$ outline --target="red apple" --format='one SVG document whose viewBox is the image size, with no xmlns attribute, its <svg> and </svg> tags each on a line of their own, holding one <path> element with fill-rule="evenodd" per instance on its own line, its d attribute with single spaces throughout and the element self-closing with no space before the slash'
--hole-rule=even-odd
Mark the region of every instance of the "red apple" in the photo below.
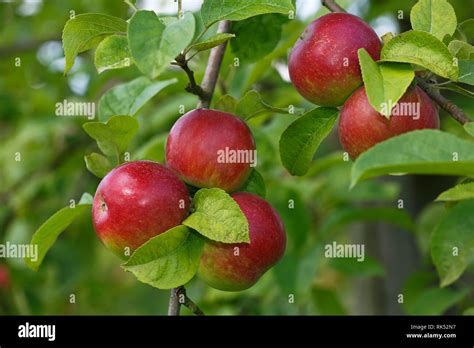
<svg viewBox="0 0 474 348">
<path fill-rule="evenodd" d="M 180 224 L 188 214 L 190 201 L 187 189 L 183 182 L 172 172 L 162 165 L 151 161 L 134 161 L 122 165 L 114 169 L 103 178 L 98 187 L 93 201 L 93 223 L 98 236 L 104 244 L 118 255 L 124 257 L 128 256 L 127 251 L 131 253 L 149 239 Z"/>
<path fill-rule="evenodd" d="M 0 264 L 0 290 L 5 290 L 10 288 L 10 283 L 11 285 L 10 278 L 10 273 L 6 265 Z"/>
<path fill-rule="evenodd" d="M 345 13 L 330 13 L 315 20 L 306 28 L 294 46 L 289 57 L 289 72 L 291 80 L 298 92 L 309 101 L 320 106 L 337 106 L 342 105 L 355 89 L 361 85 L 362 81 L 357 52 L 359 48 L 364 48 L 375 61 L 380 58 L 381 43 L 377 35 L 371 27 L 357 16 Z"/>
<path fill-rule="evenodd" d="M 248 288 L 255 284 L 259 278 L 283 256 L 286 245 L 286 236 L 283 223 L 276 211 L 272 208 L 270 204 L 258 196 L 243 191 L 232 195 L 233 199 L 237 202 L 248 221 L 249 225 L 250 243 L 227 244 L 209 241 L 205 244 L 199 267 L 199 276 L 209 285 L 217 289 L 228 291 L 240 291 Z"/>
<path fill-rule="evenodd" d="M 410 87 L 398 102 L 391 110 L 392 114 L 389 119 L 378 113 L 369 103 L 364 87 L 360 87 L 345 103 L 341 112 L 339 124 L 339 135 L 340 141 L 343 147 L 349 154 L 353 160 L 360 154 L 376 144 L 394 136 L 407 132 L 419 129 L 432 128 L 439 129 L 439 121 L 438 110 L 427 94 L 418 87 Z"/>
<path fill-rule="evenodd" d="M 256 155 L 254 139 L 247 125 L 239 118 L 229 113 L 206 109 L 196 109 L 185 114 L 174 124 L 167 139 L 166 150 L 166 157 L 167 165 L 181 177 L 185 182 L 194 186 L 210 188 L 215 187 L 231 192 L 237 190 L 246 180 L 256 162 Z"/>
</svg>

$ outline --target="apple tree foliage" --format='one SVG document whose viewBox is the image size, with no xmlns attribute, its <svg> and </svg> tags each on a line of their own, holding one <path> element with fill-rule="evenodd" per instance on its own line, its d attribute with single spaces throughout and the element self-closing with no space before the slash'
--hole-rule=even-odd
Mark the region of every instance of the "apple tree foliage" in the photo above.
<svg viewBox="0 0 474 348">
<path fill-rule="evenodd" d="M 139 75 L 104 92 L 98 102 L 99 121 L 83 123 L 83 129 L 97 144 L 98 150 L 85 155 L 85 165 L 90 172 L 100 178 L 121 163 L 135 159 L 150 159 L 163 162 L 165 135 L 157 136 L 138 149 L 133 146 L 138 133 L 146 131 L 146 120 L 139 118 L 141 111 L 157 94 L 178 83 L 177 71 L 171 76 L 168 71 L 179 54 L 198 56 L 229 40 L 228 52 L 234 57 L 240 57 L 245 74 L 239 75 L 239 91 L 234 85 L 227 94 L 215 95 L 212 107 L 234 113 L 250 124 L 256 135 L 261 169 L 267 173 L 275 172 L 271 162 L 279 155 L 283 167 L 295 178 L 270 174 L 266 178 L 255 169 L 244 189 L 268 198 L 282 215 L 289 236 L 289 246 L 284 259 L 275 267 L 273 275 L 282 292 L 305 296 L 322 313 L 346 313 L 337 293 L 311 284 L 315 276 L 324 274 L 323 243 L 334 239 L 341 228 L 355 222 L 384 221 L 415 233 L 438 271 L 440 287 L 434 286 L 431 273 L 417 273 L 406 282 L 404 310 L 411 314 L 425 313 L 430 299 L 436 299 L 438 305 L 428 314 L 439 314 L 466 297 L 466 287 L 448 287 L 458 280 L 474 261 L 474 134 L 473 123 L 464 124 L 465 134 L 431 130 L 421 130 L 394 137 L 371 148 L 351 164 L 340 151 L 320 156 L 317 150 L 331 133 L 337 121 L 339 110 L 335 108 L 315 107 L 304 103 L 304 108 L 275 101 L 275 107 L 254 89 L 266 68 L 275 60 L 283 60 L 302 29 L 293 19 L 295 13 L 294 0 L 255 0 L 249 5 L 237 0 L 222 0 L 217 7 L 212 0 L 204 0 L 200 12 L 173 16 L 137 9 L 130 18 L 120 18 L 104 14 L 88 13 L 76 15 L 65 23 L 62 38 L 65 60 L 65 74 L 71 71 L 79 53 L 94 49 L 94 64 L 99 74 L 117 69 L 137 68 Z M 382 114 L 381 105 L 389 101 L 396 102 L 419 75 L 428 76 L 433 88 L 458 93 L 465 98 L 473 98 L 474 74 L 474 23 L 472 19 L 458 23 L 453 8 L 447 0 L 421 0 L 410 10 L 411 29 L 398 35 L 385 35 L 380 61 L 375 62 L 363 49 L 358 52 L 363 79 L 370 104 Z M 248 226 L 242 212 L 228 194 L 219 189 L 200 189 L 194 196 L 195 209 L 183 224 L 155 237 L 136 250 L 122 267 L 143 282 L 161 289 L 168 289 L 188 283 L 195 275 L 202 246 L 200 235 L 225 243 L 248 242 Z M 400 188 L 394 183 L 377 181 L 372 178 L 394 173 L 452 175 L 460 178 L 459 184 L 440 194 L 436 201 L 447 203 L 428 206 L 415 224 L 407 213 L 390 205 L 397 197 Z M 79 203 L 61 209 L 42 224 L 33 236 L 32 243 L 39 245 L 40 256 L 37 261 L 26 260 L 29 267 L 36 271 L 57 238 L 74 220 L 83 218 L 91 206 L 91 195 L 86 193 Z M 331 269 L 348 276 L 384 276 L 386 271 L 377 260 L 368 257 L 364 263 L 343 259 L 329 261 Z M 315 236 L 307 233 L 312 223 L 311 203 L 323 206 L 327 210 Z M 216 33 L 217 23 L 222 20 L 232 20 L 231 33 Z M 360 208 L 351 202 L 378 201 L 386 206 Z M 192 108 L 196 101 L 191 95 L 174 102 Z M 284 120 L 267 126 L 266 122 L 277 118 Z"/>
</svg>

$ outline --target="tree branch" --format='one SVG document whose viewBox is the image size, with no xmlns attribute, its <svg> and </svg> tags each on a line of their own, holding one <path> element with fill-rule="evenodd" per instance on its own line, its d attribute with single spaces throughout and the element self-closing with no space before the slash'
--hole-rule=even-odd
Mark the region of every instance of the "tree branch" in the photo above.
<svg viewBox="0 0 474 348">
<path fill-rule="evenodd" d="M 438 91 L 435 91 L 430 88 L 430 86 L 424 79 L 417 77 L 416 80 L 419 86 L 443 109 L 449 114 L 457 121 L 462 124 L 467 123 L 471 121 L 467 115 L 455 104 L 441 95 Z M 346 12 L 342 7 L 337 4 L 335 0 L 321 0 L 321 3 L 331 11 L 334 12 Z"/>
<path fill-rule="evenodd" d="M 168 311 L 168 315 L 171 316 L 179 316 L 180 314 L 180 305 L 179 298 L 178 294 L 179 288 L 175 288 L 170 290 L 170 297 Z"/>
<path fill-rule="evenodd" d="M 226 42 L 216 47 L 212 48 L 209 57 L 204 77 L 201 86 L 204 91 L 204 95 L 200 100 L 198 107 L 203 108 L 208 108 L 211 102 L 212 98 L 216 85 L 218 76 L 222 61 L 225 51 L 227 43 Z M 229 31 L 230 27 L 230 21 L 220 21 L 218 28 L 217 33 L 225 33 Z"/>
<path fill-rule="evenodd" d="M 194 73 L 189 67 L 186 59 L 185 54 L 181 54 L 176 57 L 176 65 L 180 66 L 187 74 L 189 81 L 186 91 L 199 96 L 198 108 L 209 108 L 217 82 L 219 71 L 221 66 L 227 43 L 224 43 L 211 49 L 208 61 L 202 83 L 202 87 L 197 84 L 194 77 Z M 186 291 L 184 285 L 171 290 L 168 311 L 168 315 L 173 316 L 179 316 L 181 303 L 187 307 L 196 315 L 204 315 L 201 309 L 186 295 Z M 218 26 L 217 33 L 224 33 L 229 31 L 230 27 L 230 21 L 221 21 Z M 184 295 L 184 303 L 179 301 Z"/>
<path fill-rule="evenodd" d="M 416 80 L 418 85 L 443 109 L 447 112 L 457 121 L 462 124 L 470 122 L 469 117 L 456 105 L 452 102 L 441 95 L 438 91 L 432 90 L 427 82 L 421 78 L 417 77 Z"/>
<path fill-rule="evenodd" d="M 187 75 L 189 80 L 189 84 L 185 87 L 185 90 L 190 93 L 197 95 L 199 98 L 201 100 L 206 98 L 204 90 L 197 84 L 195 80 L 194 73 L 189 67 L 185 55 L 181 54 L 175 58 L 176 62 L 175 66 L 176 65 L 177 65 L 182 68 L 182 69 Z"/>
<path fill-rule="evenodd" d="M 177 288 L 177 294 L 178 300 L 184 296 L 184 302 L 180 301 L 179 302 L 188 308 L 193 313 L 198 316 L 203 316 L 205 315 L 203 311 L 187 296 L 185 286 L 180 286 L 182 287 Z"/>
<path fill-rule="evenodd" d="M 168 312 L 168 316 L 180 316 L 180 306 L 183 305 L 190 309 L 192 313 L 198 316 L 203 316 L 205 315 L 203 311 L 187 296 L 185 286 L 181 286 L 171 290 L 170 294 L 170 298 Z"/>
</svg>

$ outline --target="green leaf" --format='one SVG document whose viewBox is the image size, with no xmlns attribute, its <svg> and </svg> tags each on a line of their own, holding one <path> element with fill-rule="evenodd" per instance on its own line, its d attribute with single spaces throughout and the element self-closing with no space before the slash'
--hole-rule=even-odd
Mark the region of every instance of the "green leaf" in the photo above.
<svg viewBox="0 0 474 348">
<path fill-rule="evenodd" d="M 201 15 L 205 26 L 208 27 L 218 21 L 223 20 L 240 21 L 255 16 L 268 13 L 279 13 L 287 15 L 291 12 L 295 13 L 295 8 L 291 0 L 254 0 L 250 1 L 244 0 L 220 0 L 218 6 L 214 0 L 204 0 L 201 9 Z"/>
<path fill-rule="evenodd" d="M 93 201 L 94 197 L 90 194 L 86 192 L 84 192 L 79 201 L 79 204 L 93 204 Z"/>
<path fill-rule="evenodd" d="M 134 60 L 141 72 L 147 75 L 151 78 L 157 77 L 174 60 L 176 56 L 188 46 L 193 37 L 195 29 L 195 19 L 192 13 L 185 13 L 182 19 L 174 21 L 165 26 L 153 11 L 137 11 L 131 19 L 128 28 L 128 40 L 131 53 Z"/>
<path fill-rule="evenodd" d="M 459 59 L 469 60 L 470 59 L 474 59 L 474 47 L 471 45 L 465 42 L 457 40 L 454 40 L 449 43 L 448 48 L 452 55 L 458 58 Z"/>
<path fill-rule="evenodd" d="M 465 84 L 474 85 L 474 60 L 460 60 L 458 61 L 459 69 L 459 77 L 458 81 Z"/>
<path fill-rule="evenodd" d="M 330 133 L 337 119 L 338 110 L 334 108 L 329 108 L 321 107 L 312 110 L 295 120 L 283 133 L 280 139 L 280 156 L 283 164 L 288 171 L 293 175 L 305 175 L 309 168 L 313 157 L 322 140 Z"/>
<path fill-rule="evenodd" d="M 474 92 L 471 91 L 463 87 L 458 84 L 454 83 L 449 83 L 449 84 L 441 86 L 438 86 L 439 89 L 445 90 L 449 90 L 468 97 L 473 98 L 474 98 Z"/>
<path fill-rule="evenodd" d="M 177 82 L 177 79 L 172 79 L 154 82 L 143 76 L 112 88 L 105 93 L 100 99 L 98 109 L 100 121 L 106 121 L 110 117 L 116 115 L 128 115 L 132 116 L 136 115 L 143 105 L 145 104 L 158 93 L 166 87 Z"/>
<path fill-rule="evenodd" d="M 443 218 L 443 217 L 446 212 L 445 204 L 435 203 L 427 206 L 417 216 L 415 233 L 419 249 L 422 255 L 425 256 L 431 260 L 430 251 L 430 246 L 431 236 L 434 229 L 439 223 Z"/>
<path fill-rule="evenodd" d="M 406 282 L 402 292 L 404 296 L 404 300 L 403 307 L 406 314 L 413 315 L 441 315 L 456 304 L 460 302 L 467 294 L 467 289 L 456 290 L 446 288 L 442 289 L 434 286 L 437 277 L 431 272 L 420 271 L 412 274 Z"/>
<path fill-rule="evenodd" d="M 224 95 L 219 98 L 215 104 L 215 108 L 219 110 L 233 114 L 235 114 L 236 107 L 238 102 L 235 98 L 229 95 Z"/>
<path fill-rule="evenodd" d="M 474 177 L 474 144 L 450 134 L 436 130 L 417 130 L 394 137 L 378 144 L 360 155 L 353 165 L 351 173 L 351 187 L 364 179 L 394 173 L 427 174 L 453 175 Z"/>
<path fill-rule="evenodd" d="M 439 40 L 431 34 L 421 31 L 407 31 L 395 37 L 384 46 L 381 53 L 381 60 L 386 61 L 408 63 L 419 65 L 431 71 L 440 76 L 456 81 L 459 73 L 458 67 L 454 62 L 454 58 L 451 54 L 446 46 Z"/>
<path fill-rule="evenodd" d="M 358 50 L 359 63 L 361 67 L 363 79 L 369 102 L 374 109 L 389 119 L 393 107 L 403 95 L 414 79 L 414 70 L 409 64 L 403 63 L 384 63 L 380 65 L 376 64 L 364 48 Z"/>
<path fill-rule="evenodd" d="M 218 33 L 200 42 L 191 45 L 189 48 L 198 51 L 202 51 L 207 50 L 220 45 L 221 44 L 235 37 L 235 35 L 231 33 Z"/>
<path fill-rule="evenodd" d="M 134 252 L 126 263 L 122 265 L 125 270 L 135 275 L 139 281 L 160 289 L 171 289 L 185 284 L 193 278 L 197 271 L 204 240 L 184 226 L 177 226 L 151 239 L 141 246 Z"/>
<path fill-rule="evenodd" d="M 75 58 L 79 53 L 95 47 L 106 37 L 113 34 L 126 32 L 127 28 L 127 22 L 119 18 L 102 14 L 87 13 L 78 15 L 66 22 L 62 36 L 63 45 L 66 61 L 64 75 L 73 67 Z"/>
<path fill-rule="evenodd" d="M 383 207 L 375 207 L 371 208 L 342 208 L 329 215 L 324 221 L 319 230 L 319 236 L 323 239 L 327 239 L 334 230 L 351 223 L 370 221 L 383 221 L 402 228 L 402 229 L 410 231 L 414 229 L 414 224 L 410 216 L 402 209 Z"/>
<path fill-rule="evenodd" d="M 132 61 L 128 45 L 127 37 L 120 35 L 111 35 L 103 40 L 98 46 L 95 52 L 95 57 L 94 62 L 98 73 L 102 73 L 102 72 L 107 70 L 128 67 L 132 64 Z"/>
<path fill-rule="evenodd" d="M 254 90 L 250 90 L 239 100 L 236 106 L 236 115 L 240 117 L 245 120 L 264 115 L 273 113 L 284 114 L 289 114 L 290 110 L 286 108 L 279 108 L 273 107 L 266 103 L 258 92 Z M 298 108 L 294 108 L 293 112 L 290 114 L 297 114 L 301 113 L 302 109 Z"/>
<path fill-rule="evenodd" d="M 441 315 L 449 309 L 461 301 L 468 293 L 467 288 L 460 291 L 446 288 L 436 288 L 425 289 L 407 309 L 407 314 L 412 315 Z"/>
<path fill-rule="evenodd" d="M 443 287 L 452 283 L 460 277 L 468 265 L 474 258 L 474 200 L 467 200 L 459 203 L 449 210 L 442 220 L 433 231 L 431 242 L 431 254 L 436 267 Z"/>
<path fill-rule="evenodd" d="M 96 153 L 91 153 L 91 154 L 84 157 L 87 169 L 93 174 L 98 177 L 102 178 L 113 168 L 109 160 L 104 156 L 100 154 Z"/>
<path fill-rule="evenodd" d="M 460 184 L 453 187 L 441 193 L 436 199 L 436 201 L 459 201 L 463 200 L 474 199 L 474 182 L 470 182 L 468 183 Z"/>
<path fill-rule="evenodd" d="M 255 169 L 253 169 L 249 177 L 242 187 L 241 187 L 239 191 L 243 191 L 253 193 L 263 198 L 265 198 L 266 194 L 266 188 L 264 179 L 260 173 Z"/>
<path fill-rule="evenodd" d="M 231 41 L 231 48 L 234 55 L 244 62 L 256 62 L 273 51 L 280 41 L 282 30 L 282 25 L 288 20 L 287 16 L 279 14 L 267 14 L 250 18 L 233 24 L 232 27 L 232 32 L 236 34 L 236 38 Z"/>
<path fill-rule="evenodd" d="M 465 42 L 466 41 L 470 41 L 474 39 L 474 19 L 470 18 L 462 22 L 458 25 L 458 31 L 460 31 L 464 37 Z"/>
<path fill-rule="evenodd" d="M 469 122 L 465 124 L 464 125 L 463 127 L 466 132 L 470 135 L 474 137 L 474 122 Z"/>
<path fill-rule="evenodd" d="M 455 32 L 457 25 L 457 20 L 455 12 L 452 6 L 445 0 L 419 0 L 412 8 L 410 15 L 410 19 L 413 29 L 416 30 L 428 32 L 442 41 L 446 34 L 447 35 L 451 35 Z"/>
<path fill-rule="evenodd" d="M 436 282 L 436 276 L 433 272 L 421 271 L 415 271 L 409 276 L 404 285 L 402 291 L 404 298 L 402 306 L 406 314 L 412 312 L 412 308 L 418 297 L 428 288 L 433 286 Z"/>
<path fill-rule="evenodd" d="M 330 259 L 329 266 L 334 269 L 343 274 L 349 277 L 366 277 L 385 276 L 385 270 L 383 266 L 376 260 L 369 257 L 365 257 L 363 261 L 360 261 L 356 258 L 334 258 Z"/>
<path fill-rule="evenodd" d="M 91 210 L 92 206 L 91 203 L 86 203 L 83 201 L 89 201 L 88 196 L 83 195 L 80 203 L 75 205 L 74 208 L 70 207 L 65 207 L 58 211 L 42 224 L 34 234 L 30 243 L 32 245 L 37 245 L 38 250 L 37 259 L 25 258 L 25 262 L 30 269 L 37 271 L 43 260 L 46 254 L 53 245 L 61 233 L 78 217 Z"/>
<path fill-rule="evenodd" d="M 217 241 L 227 243 L 235 243 L 250 242 L 249 233 L 249 228 L 247 220 L 237 203 L 223 190 L 215 188 L 209 189 L 200 189 L 196 194 L 193 201 L 194 207 L 194 212 L 182 223 L 185 225 L 194 229 L 207 238 Z"/>
<path fill-rule="evenodd" d="M 119 156 L 126 150 L 129 143 L 138 130 L 139 127 L 138 122 L 133 116 L 113 116 L 106 123 L 98 122 L 89 122 L 82 125 L 87 134 L 97 141 L 98 146 L 103 153 L 109 156 Z"/>
</svg>

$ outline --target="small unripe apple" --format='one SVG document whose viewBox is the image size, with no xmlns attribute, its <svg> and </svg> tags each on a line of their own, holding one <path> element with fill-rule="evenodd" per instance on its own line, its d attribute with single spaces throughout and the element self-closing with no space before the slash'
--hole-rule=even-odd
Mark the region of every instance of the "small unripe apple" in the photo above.
<svg viewBox="0 0 474 348">
<path fill-rule="evenodd" d="M 425 92 L 418 87 L 410 87 L 400 99 L 392 108 L 390 119 L 388 119 L 376 111 L 369 103 L 366 93 L 365 88 L 361 87 L 351 95 L 351 96 L 345 103 L 341 111 L 339 123 L 339 136 L 341 144 L 353 160 L 360 154 L 376 144 L 394 136 L 414 130 L 430 128 L 439 129 L 439 122 L 438 109 Z"/>
<path fill-rule="evenodd" d="M 310 102 L 322 106 L 337 106 L 342 105 L 352 92 L 362 84 L 362 80 L 357 51 L 361 48 L 365 49 L 374 60 L 378 60 L 380 56 L 381 43 L 375 31 L 359 17 L 345 13 L 330 13 L 317 19 L 307 26 L 294 46 L 289 57 L 288 65 L 291 81 L 299 93 Z"/>
<path fill-rule="evenodd" d="M 93 223 L 97 234 L 101 241 L 116 254 L 122 257 L 127 257 L 136 249 L 151 238 L 180 224 L 185 219 L 189 212 L 190 197 L 185 184 L 171 171 L 163 165 L 150 161 L 135 161 L 126 163 L 114 169 L 103 178 L 98 187 L 93 202 Z"/>
<path fill-rule="evenodd" d="M 10 278 L 10 273 L 6 265 L 0 264 L 0 290 L 6 290 L 10 288 L 11 281 Z"/>
<path fill-rule="evenodd" d="M 254 285 L 265 272 L 280 260 L 284 253 L 286 245 L 286 236 L 283 223 L 276 211 L 272 208 L 270 204 L 258 196 L 243 191 L 232 195 L 247 219 L 249 226 L 250 243 L 227 244 L 209 241 L 205 244 L 198 272 L 201 279 L 214 288 L 226 291 L 239 291 L 244 290 Z"/>
<path fill-rule="evenodd" d="M 206 109 L 197 109 L 189 112 L 179 118 L 172 128 L 168 137 L 166 147 L 166 157 L 167 165 L 187 183 L 194 186 L 210 188 L 217 187 L 229 192 L 235 191 L 244 184 L 256 162 L 256 155 L 254 139 L 249 128 L 240 118 L 225 112 Z"/>
</svg>

